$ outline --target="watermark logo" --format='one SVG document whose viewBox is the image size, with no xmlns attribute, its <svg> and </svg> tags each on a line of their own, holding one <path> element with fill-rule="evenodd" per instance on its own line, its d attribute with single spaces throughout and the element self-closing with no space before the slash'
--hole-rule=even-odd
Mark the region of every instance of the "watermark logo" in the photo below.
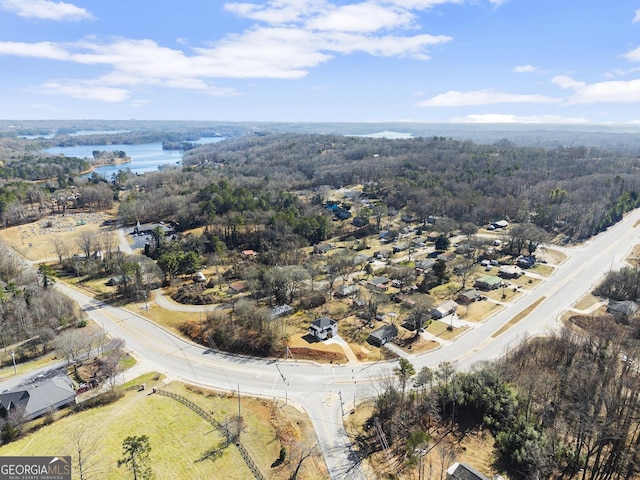
<svg viewBox="0 0 640 480">
<path fill-rule="evenodd" d="M 0 457 L 0 480 L 71 480 L 71 456 L 37 456 L 35 457 Z"/>
</svg>

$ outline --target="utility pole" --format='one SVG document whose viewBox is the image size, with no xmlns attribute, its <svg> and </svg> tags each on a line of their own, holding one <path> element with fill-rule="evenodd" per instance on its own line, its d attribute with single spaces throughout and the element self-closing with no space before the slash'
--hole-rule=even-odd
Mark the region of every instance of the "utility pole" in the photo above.
<svg viewBox="0 0 640 480">
<path fill-rule="evenodd" d="M 14 375 L 18 376 L 17 375 L 17 370 L 15 358 L 15 351 L 13 351 L 9 354 L 11 354 L 13 362 L 14 371 Z"/>
<path fill-rule="evenodd" d="M 241 416 L 241 405 L 240 396 L 240 392 L 239 383 L 237 388 L 238 392 L 238 420 Z"/>
</svg>

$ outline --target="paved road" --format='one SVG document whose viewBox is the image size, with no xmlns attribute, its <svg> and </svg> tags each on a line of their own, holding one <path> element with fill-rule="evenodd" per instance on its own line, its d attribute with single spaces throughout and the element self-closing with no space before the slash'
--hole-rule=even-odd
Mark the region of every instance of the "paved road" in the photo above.
<svg viewBox="0 0 640 480">
<path fill-rule="evenodd" d="M 319 443 L 332 479 L 365 479 L 364 474 L 358 464 L 343 428 L 342 418 L 357 401 L 371 396 L 378 381 L 393 368 L 394 362 L 382 362 L 354 367 L 349 365 L 334 366 L 292 361 L 264 361 L 211 351 L 175 336 L 135 313 L 99 302 L 72 288 L 57 283 L 57 288 L 77 301 L 90 316 L 110 334 L 125 339 L 128 348 L 151 368 L 188 382 L 221 389 L 240 392 L 244 394 L 275 398 L 299 405 L 307 411 L 316 431 Z M 522 297 L 514 304 L 453 342 L 436 351 L 409 357 L 418 369 L 425 365 L 435 367 L 442 361 L 449 361 L 464 370 L 477 361 L 496 358 L 526 336 L 541 334 L 557 326 L 558 316 L 588 291 L 610 269 L 621 265 L 626 254 L 640 239 L 640 229 L 635 225 L 640 219 L 640 209 L 631 213 L 621 222 L 579 248 L 568 250 L 569 258 L 543 283 Z M 515 325 L 496 338 L 491 337 L 498 329 L 536 302 L 540 302 L 534 310 Z"/>
</svg>

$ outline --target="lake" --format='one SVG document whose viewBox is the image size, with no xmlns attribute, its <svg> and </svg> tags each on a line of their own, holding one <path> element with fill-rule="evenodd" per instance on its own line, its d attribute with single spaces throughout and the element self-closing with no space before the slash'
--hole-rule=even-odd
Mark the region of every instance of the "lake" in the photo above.
<svg viewBox="0 0 640 480">
<path fill-rule="evenodd" d="M 97 167 L 93 170 L 110 181 L 113 174 L 128 168 L 134 173 L 140 174 L 157 170 L 163 166 L 174 166 L 182 163 L 183 151 L 173 150 L 162 150 L 162 143 L 149 143 L 145 144 L 127 145 L 122 144 L 100 145 L 81 145 L 49 148 L 44 151 L 52 155 L 62 154 L 68 157 L 93 158 L 93 151 L 97 150 L 104 151 L 122 150 L 132 159 L 130 163 L 118 165 L 112 165 Z M 214 143 L 224 140 L 224 137 L 204 137 L 194 143 Z"/>
</svg>

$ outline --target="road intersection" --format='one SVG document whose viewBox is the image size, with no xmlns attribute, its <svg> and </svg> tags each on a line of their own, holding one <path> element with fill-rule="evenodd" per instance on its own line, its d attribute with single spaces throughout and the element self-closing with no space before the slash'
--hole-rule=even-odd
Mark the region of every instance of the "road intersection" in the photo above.
<svg viewBox="0 0 640 480">
<path fill-rule="evenodd" d="M 331 479 L 367 479 L 343 427 L 343 416 L 352 409 L 354 404 L 372 396 L 381 379 L 390 375 L 395 361 L 382 361 L 370 364 L 323 365 L 292 360 L 261 360 L 214 351 L 187 341 L 160 327 L 137 313 L 100 302 L 74 288 L 58 283 L 56 287 L 77 302 L 93 320 L 111 335 L 125 340 L 128 350 L 150 369 L 167 374 L 182 381 L 252 396 L 259 396 L 293 404 L 305 409 L 313 424 Z M 468 369 L 476 362 L 497 358 L 524 338 L 543 334 L 559 325 L 559 315 L 568 310 L 612 268 L 620 268 L 632 246 L 640 242 L 640 209 L 630 213 L 623 220 L 579 247 L 563 250 L 569 255 L 552 275 L 509 306 L 455 340 L 434 351 L 418 355 L 406 355 L 417 369 L 426 366 L 436 368 L 442 361 L 448 361 L 460 370 Z M 495 333 L 516 316 L 523 317 L 499 335 Z"/>
</svg>

